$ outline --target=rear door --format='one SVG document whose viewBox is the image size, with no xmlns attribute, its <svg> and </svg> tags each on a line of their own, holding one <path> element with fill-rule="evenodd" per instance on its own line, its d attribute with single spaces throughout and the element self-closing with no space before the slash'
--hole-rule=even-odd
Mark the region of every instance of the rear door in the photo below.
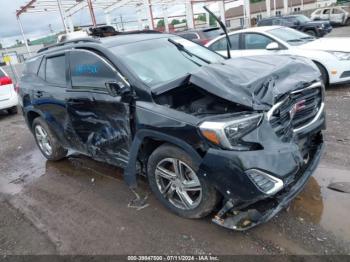
<svg viewBox="0 0 350 262">
<path fill-rule="evenodd" d="M 331 22 L 339 24 L 343 23 L 344 18 L 345 16 L 344 11 L 340 8 L 335 8 L 337 7 L 333 8 L 331 13 L 330 18 Z"/>
<path fill-rule="evenodd" d="M 72 147 L 87 154 L 96 159 L 108 162 L 108 163 L 123 167 L 127 164 L 131 140 L 130 117 L 129 104 L 122 101 L 120 96 L 114 97 L 109 94 L 106 88 L 106 82 L 120 82 L 128 86 L 128 84 L 111 63 L 104 58 L 91 51 L 85 50 L 74 50 L 69 52 L 69 65 L 70 71 L 71 87 L 68 91 L 67 106 L 67 112 L 69 119 L 69 131 L 71 139 Z"/>
<path fill-rule="evenodd" d="M 33 103 L 34 107 L 40 111 L 45 115 L 45 119 L 53 130 L 63 146 L 68 147 L 69 145 L 65 132 L 65 127 L 67 122 L 66 107 L 66 91 L 68 84 L 67 72 L 68 68 L 68 63 L 65 52 L 61 52 L 59 53 L 51 54 L 43 58 L 40 65 L 37 79 L 33 83 Z"/>
</svg>

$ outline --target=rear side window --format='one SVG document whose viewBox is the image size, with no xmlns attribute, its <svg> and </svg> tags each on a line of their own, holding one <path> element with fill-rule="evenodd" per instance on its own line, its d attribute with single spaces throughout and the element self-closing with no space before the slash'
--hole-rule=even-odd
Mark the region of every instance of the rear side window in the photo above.
<svg viewBox="0 0 350 262">
<path fill-rule="evenodd" d="M 66 72 L 65 57 L 66 56 L 62 55 L 61 56 L 51 57 L 46 59 L 46 81 L 52 84 L 58 85 L 61 86 L 65 86 L 66 84 Z"/>
<path fill-rule="evenodd" d="M 337 8 L 333 8 L 332 13 L 335 14 L 343 14 L 343 11 L 342 10 Z"/>
<path fill-rule="evenodd" d="M 42 56 L 38 57 L 37 57 L 27 60 L 24 66 L 23 73 L 24 74 L 37 74 L 40 65 L 41 59 L 42 61 Z"/>
<path fill-rule="evenodd" d="M 112 68 L 112 66 L 108 64 L 98 56 L 92 53 L 84 51 L 74 51 L 70 53 L 70 66 L 71 74 L 72 88 L 79 89 L 89 89 L 106 90 L 105 82 L 114 81 L 117 79 L 116 74 Z"/>
</svg>

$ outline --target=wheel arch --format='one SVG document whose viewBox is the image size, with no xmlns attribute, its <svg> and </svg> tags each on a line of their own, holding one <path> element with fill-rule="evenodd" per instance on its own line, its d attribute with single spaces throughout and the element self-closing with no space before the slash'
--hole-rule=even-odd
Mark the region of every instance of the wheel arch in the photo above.
<svg viewBox="0 0 350 262">
<path fill-rule="evenodd" d="M 184 141 L 176 137 L 165 134 L 157 131 L 151 130 L 141 130 L 136 133 L 130 149 L 129 156 L 129 160 L 127 165 L 124 171 L 124 179 L 128 186 L 132 188 L 136 188 L 137 186 L 136 175 L 137 177 L 136 167 L 136 163 L 139 156 L 141 156 L 146 161 L 151 153 L 157 148 L 161 145 L 167 143 L 176 146 L 180 148 L 190 155 L 195 163 L 199 165 L 202 159 L 201 155 L 190 145 Z"/>
<path fill-rule="evenodd" d="M 327 70 L 326 66 L 322 65 L 324 64 L 320 62 L 313 59 L 311 60 L 318 66 L 322 67 L 325 71 L 327 78 L 327 83 L 326 81 L 325 86 L 328 86 L 330 83 L 330 79 L 328 69 Z"/>
<path fill-rule="evenodd" d="M 26 119 L 28 126 L 32 132 L 32 126 L 34 119 L 38 117 L 42 117 L 42 115 L 38 112 L 34 110 L 30 110 L 28 111 L 27 111 L 25 115 L 26 115 Z"/>
</svg>

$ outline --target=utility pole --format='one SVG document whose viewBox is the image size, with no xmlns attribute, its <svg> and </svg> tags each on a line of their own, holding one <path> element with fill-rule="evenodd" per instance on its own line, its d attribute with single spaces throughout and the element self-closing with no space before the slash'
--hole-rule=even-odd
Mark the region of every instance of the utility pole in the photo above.
<svg viewBox="0 0 350 262">
<path fill-rule="evenodd" d="M 124 24 L 122 15 L 120 15 L 120 19 L 121 27 L 122 31 L 124 31 Z"/>
<path fill-rule="evenodd" d="M 87 0 L 88 5 L 89 9 L 92 22 L 94 28 L 95 26 L 96 28 L 97 23 L 96 25 L 96 20 L 94 12 L 93 7 L 91 0 Z"/>
<path fill-rule="evenodd" d="M 65 31 L 68 35 L 68 31 L 67 26 L 65 20 L 65 19 L 62 8 L 61 0 L 57 0 L 58 7 L 61 18 L 64 28 Z"/>
<path fill-rule="evenodd" d="M 17 21 L 19 25 L 22 36 L 23 39 L 26 47 L 27 52 L 29 56 L 30 58 L 31 56 L 31 51 L 28 45 L 26 36 L 25 36 L 22 24 L 19 16 L 17 14 Z"/>
</svg>

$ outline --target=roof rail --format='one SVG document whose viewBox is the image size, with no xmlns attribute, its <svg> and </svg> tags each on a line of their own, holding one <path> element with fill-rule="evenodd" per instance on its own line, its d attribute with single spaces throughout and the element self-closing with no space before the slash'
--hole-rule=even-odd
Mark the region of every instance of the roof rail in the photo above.
<svg viewBox="0 0 350 262">
<path fill-rule="evenodd" d="M 57 47 L 58 47 L 74 43 L 84 42 L 87 43 L 101 43 L 98 39 L 90 38 L 76 38 L 78 39 L 74 39 L 59 43 L 50 45 L 42 48 L 37 51 L 37 53 L 42 53 L 40 52 L 46 51 L 52 48 Z"/>
</svg>

